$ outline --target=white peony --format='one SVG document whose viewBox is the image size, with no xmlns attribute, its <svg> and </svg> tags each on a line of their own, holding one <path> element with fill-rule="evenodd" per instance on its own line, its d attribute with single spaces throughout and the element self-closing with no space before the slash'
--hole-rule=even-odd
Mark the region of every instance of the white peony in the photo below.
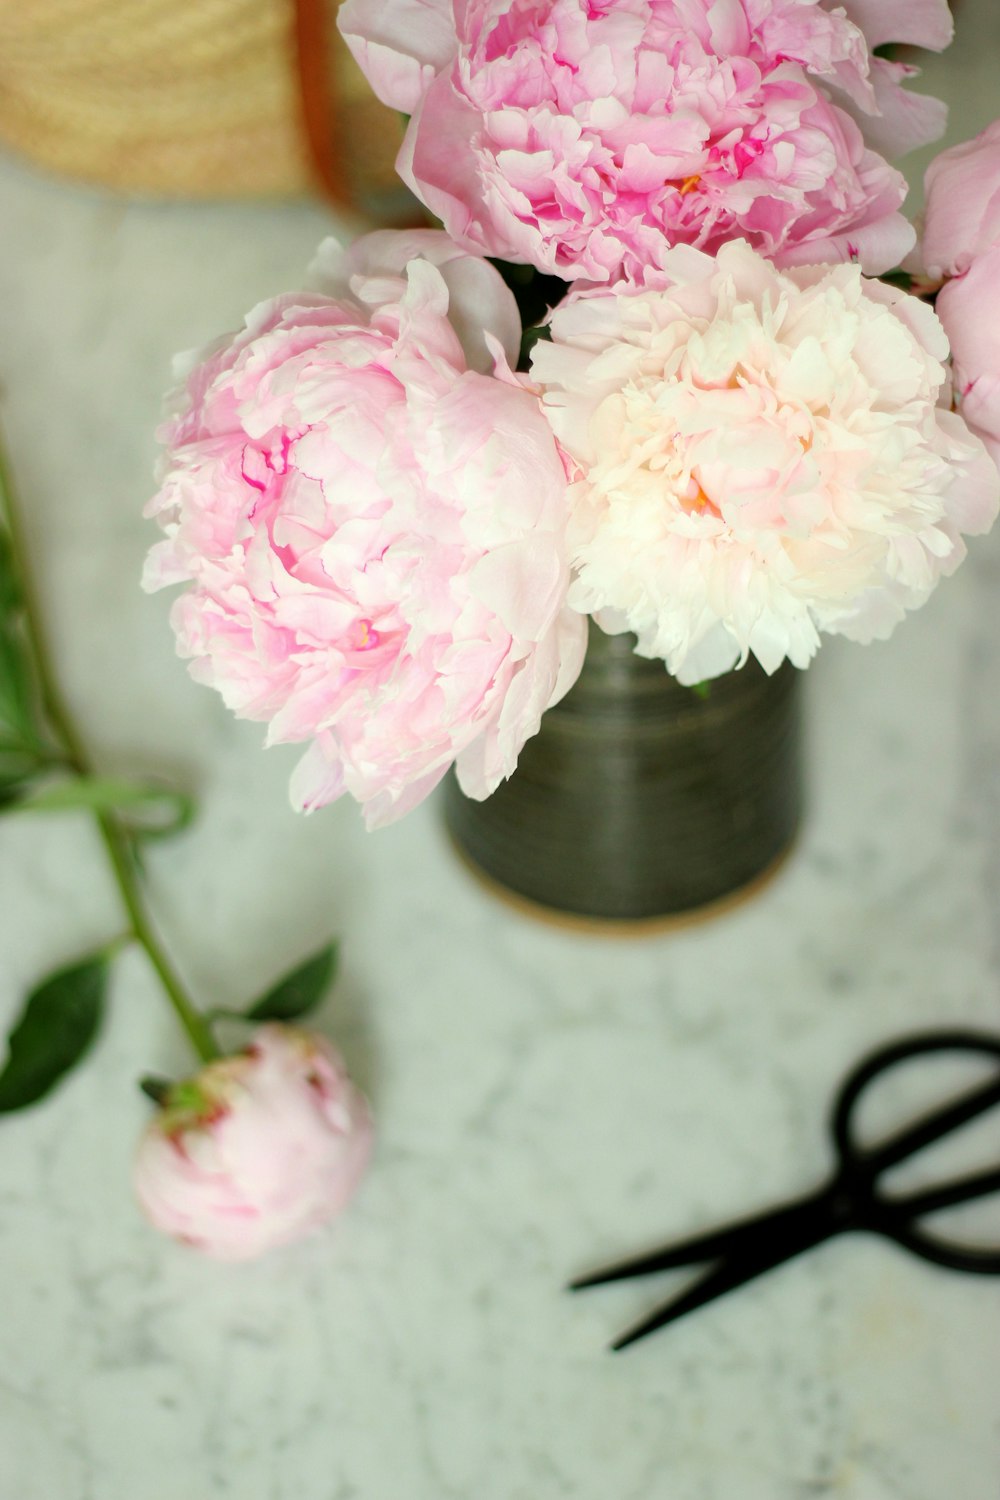
<svg viewBox="0 0 1000 1500">
<path fill-rule="evenodd" d="M 948 342 L 933 310 L 917 299 L 860 274 L 855 266 L 776 268 L 740 240 L 711 257 L 684 246 L 670 252 L 659 289 L 597 288 L 571 294 L 551 316 L 551 341 L 535 344 L 532 369 L 557 438 L 577 465 L 569 546 L 577 573 L 569 603 L 610 631 L 633 630 L 642 655 L 661 658 L 683 682 L 719 675 L 753 654 L 770 673 L 786 658 L 803 668 L 814 654 L 822 631 L 864 641 L 885 637 L 965 556 L 961 534 L 985 531 L 997 515 L 1000 476 L 979 440 L 949 408 Z"/>
</svg>

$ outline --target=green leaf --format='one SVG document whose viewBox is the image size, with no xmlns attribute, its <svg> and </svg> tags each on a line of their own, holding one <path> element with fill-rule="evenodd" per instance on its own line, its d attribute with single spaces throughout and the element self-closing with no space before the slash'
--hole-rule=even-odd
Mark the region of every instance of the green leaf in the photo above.
<svg viewBox="0 0 1000 1500">
<path fill-rule="evenodd" d="M 164 837 L 178 832 L 190 823 L 194 814 L 194 800 L 186 794 L 173 790 L 117 778 L 91 777 L 75 777 L 46 785 L 21 799 L 18 810 L 29 812 L 61 812 L 78 809 L 94 812 L 125 812 L 135 832 L 145 837 Z"/>
<path fill-rule="evenodd" d="M 139 1081 L 139 1089 L 157 1105 L 161 1107 L 165 1105 L 174 1086 L 171 1081 L 155 1075 L 145 1075 Z"/>
<path fill-rule="evenodd" d="M 304 1015 L 316 1007 L 331 984 L 336 972 L 338 959 L 338 947 L 336 943 L 330 943 L 280 980 L 245 1012 L 245 1019 L 290 1021 Z"/>
<path fill-rule="evenodd" d="M 0 720 L 22 742 L 33 744 L 39 742 L 35 720 L 35 702 L 29 657 L 17 630 L 11 620 L 0 620 Z"/>
<path fill-rule="evenodd" d="M 881 273 L 877 279 L 891 286 L 897 287 L 909 292 L 915 277 L 901 269 Z"/>
<path fill-rule="evenodd" d="M 0 1078 L 0 1112 L 17 1110 L 40 1100 L 61 1078 L 81 1060 L 95 1038 L 102 1017 L 108 965 L 103 951 L 50 975 L 30 993 L 22 1013 L 8 1039 L 9 1058 Z"/>
<path fill-rule="evenodd" d="M 51 773 L 51 758 L 41 748 L 34 750 L 27 748 L 0 735 L 0 812 L 13 810 L 23 801 L 41 776 Z"/>
<path fill-rule="evenodd" d="M 551 333 L 549 327 L 528 327 L 523 330 L 518 365 L 519 370 L 528 370 L 530 363 L 531 352 L 538 341 L 551 341 Z"/>
<path fill-rule="evenodd" d="M 18 808 L 31 787 L 32 782 L 30 774 L 19 773 L 5 769 L 0 772 L 0 813 L 11 811 Z"/>
<path fill-rule="evenodd" d="M 505 282 L 515 297 L 523 326 L 527 327 L 541 322 L 549 310 L 557 305 L 568 292 L 570 284 L 564 278 L 547 274 L 532 266 L 488 258 Z"/>
<path fill-rule="evenodd" d="M 0 732 L 0 777 L 7 778 L 7 774 L 22 775 L 26 771 L 30 771 L 37 775 L 41 771 L 52 771 L 52 757 L 40 748 L 32 748 L 17 739 L 12 739 Z"/>
<path fill-rule="evenodd" d="M 21 604 L 20 588 L 14 566 L 14 561 L 9 536 L 6 531 L 0 528 L 0 615 L 6 617 L 13 613 Z"/>
</svg>

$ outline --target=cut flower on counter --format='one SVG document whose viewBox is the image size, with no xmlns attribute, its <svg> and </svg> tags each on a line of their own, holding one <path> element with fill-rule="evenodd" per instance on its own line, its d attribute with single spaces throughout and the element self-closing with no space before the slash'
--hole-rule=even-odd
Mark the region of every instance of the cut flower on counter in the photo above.
<svg viewBox="0 0 1000 1500">
<path fill-rule="evenodd" d="M 139 1142 L 134 1169 L 135 1194 L 145 1215 L 160 1231 L 214 1258 L 233 1261 L 249 1259 L 297 1239 L 337 1215 L 354 1194 L 367 1166 L 372 1147 L 372 1124 L 367 1102 L 348 1077 L 339 1054 L 324 1038 L 296 1027 L 273 1023 L 260 1027 L 242 1051 L 207 1064 L 198 1075 L 172 1086 Z"/>
</svg>

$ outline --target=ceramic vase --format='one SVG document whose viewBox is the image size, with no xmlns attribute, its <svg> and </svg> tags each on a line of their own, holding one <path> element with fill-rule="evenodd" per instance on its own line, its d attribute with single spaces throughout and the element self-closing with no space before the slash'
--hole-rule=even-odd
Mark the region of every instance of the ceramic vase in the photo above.
<svg viewBox="0 0 1000 1500">
<path fill-rule="evenodd" d="M 524 745 L 515 774 L 483 803 L 465 798 L 452 776 L 446 785 L 444 805 L 448 832 L 467 863 L 499 892 L 543 915 L 600 924 L 662 924 L 711 913 L 754 890 L 775 870 L 791 846 L 800 819 L 802 798 L 799 673 L 787 663 L 769 677 L 752 657 L 744 667 L 696 688 L 680 685 L 659 662 L 636 656 L 632 635 L 607 636 L 592 623 L 583 673 L 567 696 L 544 716 L 540 732 Z"/>
</svg>

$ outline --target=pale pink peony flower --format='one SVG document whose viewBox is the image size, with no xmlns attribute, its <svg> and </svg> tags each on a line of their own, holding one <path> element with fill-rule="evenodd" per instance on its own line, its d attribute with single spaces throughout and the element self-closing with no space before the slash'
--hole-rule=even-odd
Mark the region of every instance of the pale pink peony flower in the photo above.
<svg viewBox="0 0 1000 1500">
<path fill-rule="evenodd" d="M 660 658 L 685 683 L 715 676 L 753 655 L 771 672 L 786 658 L 805 667 L 826 631 L 865 641 L 886 636 L 965 555 L 960 533 L 984 532 L 997 515 L 1000 475 L 961 418 L 936 404 L 946 388 L 947 340 L 930 307 L 847 266 L 776 269 L 743 242 L 732 242 L 714 260 L 682 246 L 667 259 L 671 284 L 659 291 L 608 287 L 570 296 L 551 317 L 552 342 L 536 344 L 532 362 L 557 439 L 579 465 L 569 543 L 578 574 L 569 601 L 611 631 L 633 630 L 641 654 Z"/>
<path fill-rule="evenodd" d="M 242 332 L 221 342 L 192 370 L 163 436 L 167 446 L 161 489 L 148 508 L 168 534 L 147 559 L 145 587 L 190 583 L 171 613 L 181 653 L 192 658 L 192 676 L 217 688 L 237 715 L 269 722 L 268 742 L 310 742 L 292 780 L 293 804 L 308 811 L 349 792 L 363 804 L 370 828 L 397 818 L 427 795 L 454 761 L 464 791 L 482 799 L 513 771 L 520 748 L 578 673 L 585 648 L 585 624 L 567 608 L 566 474 L 536 394 L 509 371 L 521 334 L 513 300 L 493 267 L 460 251 L 440 232 L 370 235 L 345 255 L 328 242 L 315 273 L 324 292 L 292 294 L 255 308 Z"/>
<path fill-rule="evenodd" d="M 951 345 L 953 382 L 958 409 L 970 428 L 982 438 L 1000 468 L 1000 243 L 999 239 L 993 247 L 977 257 L 963 274 L 946 282 L 937 297 L 936 308 Z"/>
<path fill-rule="evenodd" d="M 195 1078 L 175 1086 L 166 1104 L 151 1121 L 139 1142 L 134 1171 L 134 1188 L 143 1213 L 157 1229 L 215 1258 L 232 1261 L 249 1259 L 300 1237 L 339 1213 L 353 1195 L 368 1163 L 372 1142 L 371 1118 L 365 1099 L 348 1078 L 340 1055 L 324 1038 L 296 1028 L 273 1023 L 259 1027 L 246 1051 L 207 1065 Z"/>
<path fill-rule="evenodd" d="M 920 258 L 927 275 L 935 279 L 962 274 L 980 257 L 1000 244 L 1000 123 L 998 119 L 973 139 L 942 152 L 932 161 L 925 175 L 925 206 Z"/>
<path fill-rule="evenodd" d="M 878 134 L 878 150 L 897 151 L 935 138 L 944 126 L 943 105 L 906 94 L 900 85 L 915 69 L 871 59 L 864 34 L 840 6 L 809 0 L 456 0 L 347 0 L 338 17 L 342 31 L 379 97 L 412 116 L 398 164 L 402 176 L 461 244 L 571 279 L 641 281 L 673 243 L 690 243 L 710 251 L 739 235 L 779 262 L 858 259 L 874 273 L 897 264 L 913 242 L 913 230 L 899 212 L 906 183 L 867 142 L 858 121 Z M 943 45 L 945 0 L 920 0 L 918 17 L 906 22 L 900 0 L 887 0 L 891 29 Z M 854 0 L 851 9 L 884 40 L 870 0 Z"/>
<path fill-rule="evenodd" d="M 936 309 L 951 344 L 955 393 L 960 411 L 970 427 L 983 438 L 996 461 L 1000 465 L 1000 121 L 995 121 L 974 138 L 938 154 L 925 173 L 926 203 L 921 247 L 912 264 L 922 266 L 933 282 L 949 277 L 937 297 Z"/>
</svg>

